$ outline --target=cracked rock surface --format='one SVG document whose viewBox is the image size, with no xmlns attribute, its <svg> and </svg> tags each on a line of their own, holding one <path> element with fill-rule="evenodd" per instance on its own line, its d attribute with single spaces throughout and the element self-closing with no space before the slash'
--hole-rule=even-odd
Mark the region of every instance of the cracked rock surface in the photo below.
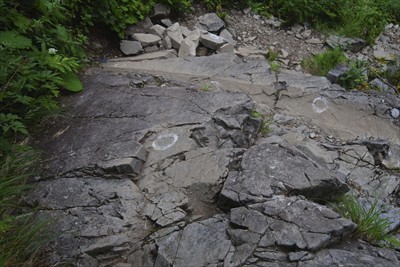
<svg viewBox="0 0 400 267">
<path fill-rule="evenodd" d="M 359 92 L 347 92 L 323 78 L 288 72 L 272 73 L 264 60 L 244 60 L 232 54 L 219 54 L 211 57 L 142 60 L 118 59 L 87 71 L 83 78 L 85 89 L 82 93 L 66 97 L 63 101 L 65 113 L 48 124 L 42 134 L 34 139 L 34 145 L 43 150 L 43 173 L 32 181 L 34 190 L 24 199 L 27 204 L 38 209 L 39 215 L 55 219 L 52 230 L 57 235 L 44 252 L 49 265 L 90 266 L 319 266 L 399 266 L 399 251 L 374 246 L 353 236 L 356 225 L 333 210 L 327 203 L 348 192 L 358 197 L 368 205 L 373 197 L 378 197 L 383 216 L 391 220 L 391 231 L 398 231 L 400 214 L 399 199 L 400 122 L 390 116 L 391 108 L 400 106 L 400 99 Z"/>
</svg>

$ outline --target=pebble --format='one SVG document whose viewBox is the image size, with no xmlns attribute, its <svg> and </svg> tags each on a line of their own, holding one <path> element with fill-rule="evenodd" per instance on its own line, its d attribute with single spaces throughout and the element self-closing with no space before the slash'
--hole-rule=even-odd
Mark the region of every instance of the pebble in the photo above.
<svg viewBox="0 0 400 267">
<path fill-rule="evenodd" d="M 311 132 L 309 136 L 312 140 L 313 139 L 317 136 L 316 135 L 313 131 L 312 134 Z"/>
<path fill-rule="evenodd" d="M 400 117 L 400 110 L 396 108 L 393 108 L 390 113 L 391 113 L 392 118 L 396 119 Z"/>
</svg>

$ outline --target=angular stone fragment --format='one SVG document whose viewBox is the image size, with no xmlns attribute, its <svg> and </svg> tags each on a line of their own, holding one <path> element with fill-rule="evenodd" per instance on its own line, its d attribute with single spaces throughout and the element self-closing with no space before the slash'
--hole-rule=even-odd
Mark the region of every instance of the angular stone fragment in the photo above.
<svg viewBox="0 0 400 267">
<path fill-rule="evenodd" d="M 196 50 L 199 44 L 200 35 L 200 31 L 193 31 L 182 41 L 180 46 L 178 56 L 184 58 L 190 56 L 196 56 Z"/>
<path fill-rule="evenodd" d="M 227 29 L 223 29 L 219 35 L 220 37 L 224 38 L 224 40 L 228 43 L 234 44 L 236 43 L 233 38 L 233 36 Z"/>
<path fill-rule="evenodd" d="M 338 65 L 333 69 L 329 71 L 327 76 L 328 80 L 332 83 L 339 83 L 340 77 L 341 77 L 347 73 L 350 69 L 347 65 L 339 64 L 341 65 Z"/>
<path fill-rule="evenodd" d="M 200 36 L 200 43 L 204 46 L 211 49 L 216 50 L 224 44 L 225 42 L 224 38 L 221 37 L 211 33 L 202 33 Z"/>
<path fill-rule="evenodd" d="M 165 5 L 161 3 L 157 3 L 154 7 L 153 11 L 152 18 L 158 19 L 167 17 L 170 13 L 171 12 L 170 7 Z"/>
<path fill-rule="evenodd" d="M 217 53 L 233 53 L 234 51 L 234 45 L 232 43 L 228 43 L 223 45 L 217 50 Z"/>
<path fill-rule="evenodd" d="M 180 27 L 179 23 L 176 23 L 171 26 L 167 28 L 167 35 L 170 39 L 172 44 L 172 47 L 177 50 L 179 50 L 181 42 L 183 41 L 183 36 Z"/>
<path fill-rule="evenodd" d="M 127 37 L 131 37 L 133 34 L 138 33 L 147 33 L 151 26 L 152 28 L 153 24 L 150 18 L 148 17 L 144 18 L 146 19 L 140 21 L 134 25 L 130 26 L 126 29 L 125 33 Z"/>
<path fill-rule="evenodd" d="M 164 34 L 166 30 L 166 28 L 158 24 L 157 24 L 153 26 L 152 26 L 149 31 L 151 31 L 149 32 L 160 37 L 163 38 Z"/>
<path fill-rule="evenodd" d="M 120 48 L 122 52 L 126 55 L 134 55 L 138 54 L 143 51 L 143 47 L 142 47 L 141 43 L 136 41 L 122 40 L 120 43 Z"/>
</svg>

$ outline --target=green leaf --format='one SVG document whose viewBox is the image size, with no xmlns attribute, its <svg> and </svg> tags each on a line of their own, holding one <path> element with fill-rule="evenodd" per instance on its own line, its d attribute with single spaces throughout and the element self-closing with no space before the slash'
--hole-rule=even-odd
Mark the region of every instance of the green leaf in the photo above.
<svg viewBox="0 0 400 267">
<path fill-rule="evenodd" d="M 11 31 L 0 31 L 0 44 L 6 47 L 21 49 L 31 48 L 32 44 L 31 39 L 28 38 L 18 34 L 18 33 Z"/>
<path fill-rule="evenodd" d="M 63 78 L 63 85 L 66 90 L 73 92 L 79 92 L 83 90 L 83 86 L 79 78 L 75 73 L 71 72 L 68 72 L 62 76 Z"/>
</svg>

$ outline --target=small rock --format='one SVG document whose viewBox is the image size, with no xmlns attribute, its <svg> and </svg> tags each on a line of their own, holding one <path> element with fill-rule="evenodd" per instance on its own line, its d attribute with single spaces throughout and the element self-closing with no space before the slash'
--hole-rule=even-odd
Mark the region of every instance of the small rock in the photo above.
<svg viewBox="0 0 400 267">
<path fill-rule="evenodd" d="M 223 45 L 216 51 L 219 53 L 233 53 L 234 51 L 234 45 L 231 43 L 227 43 Z"/>
<path fill-rule="evenodd" d="M 297 65 L 295 68 L 296 71 L 301 71 L 302 69 L 301 65 Z"/>
<path fill-rule="evenodd" d="M 392 117 L 392 118 L 397 119 L 400 117 L 400 110 L 398 108 L 394 108 L 392 109 L 391 109 L 390 113 Z"/>
<path fill-rule="evenodd" d="M 120 48 L 123 54 L 128 55 L 134 55 L 138 54 L 143 51 L 143 48 L 140 42 L 136 41 L 122 40 L 120 43 Z"/>
<path fill-rule="evenodd" d="M 237 52 L 236 53 L 241 56 L 246 57 L 257 55 L 267 56 L 268 55 L 268 51 L 266 50 L 261 50 L 255 47 L 247 46 L 243 47 L 239 47 Z"/>
<path fill-rule="evenodd" d="M 133 39 L 140 42 L 141 43 L 143 47 L 154 45 L 158 43 L 162 39 L 158 36 L 153 34 L 151 34 L 136 33 L 132 35 Z"/>
<path fill-rule="evenodd" d="M 323 44 L 323 40 L 322 42 L 319 38 L 313 38 L 306 40 L 306 43 L 313 44 Z"/>
<path fill-rule="evenodd" d="M 159 50 L 157 46 L 158 45 L 154 45 L 145 47 L 144 48 L 145 53 L 150 53 L 155 52 Z"/>
<path fill-rule="evenodd" d="M 281 58 L 286 59 L 289 55 L 289 54 L 286 50 L 282 49 L 280 50 L 281 54 Z"/>
<path fill-rule="evenodd" d="M 394 59 L 394 55 L 392 55 L 389 53 L 385 51 L 378 50 L 374 50 L 373 55 L 376 59 L 392 60 Z"/>
<path fill-rule="evenodd" d="M 309 38 L 311 36 L 312 30 L 305 30 L 302 34 L 303 37 L 305 38 Z"/>
<path fill-rule="evenodd" d="M 224 38 L 224 40 L 228 43 L 234 44 L 235 42 L 233 38 L 233 36 L 227 29 L 223 29 L 219 35 L 220 37 Z"/>
<path fill-rule="evenodd" d="M 313 139 L 317 136 L 316 135 L 313 131 L 312 134 L 311 132 L 309 136 L 312 140 Z"/>
<path fill-rule="evenodd" d="M 163 41 L 163 44 L 164 48 L 168 50 L 172 48 L 172 43 L 170 37 L 166 36 L 165 37 Z"/>
<path fill-rule="evenodd" d="M 224 44 L 225 42 L 224 38 L 221 37 L 211 33 L 207 33 L 207 34 L 202 33 L 200 36 L 200 43 L 204 46 L 211 49 L 216 50 Z"/>
<path fill-rule="evenodd" d="M 170 19 L 162 19 L 161 22 L 165 27 L 169 27 L 172 26 L 172 23 Z"/>
<path fill-rule="evenodd" d="M 157 24 L 153 26 L 149 29 L 150 33 L 158 36 L 162 38 L 163 38 L 164 34 L 166 30 L 166 28 L 158 24 Z"/>
<path fill-rule="evenodd" d="M 391 93 L 395 93 L 395 90 L 391 88 L 385 83 L 380 79 L 379 78 L 375 78 L 375 79 L 369 82 L 369 85 L 375 87 L 376 87 L 380 90 L 379 91 L 386 93 L 390 92 Z"/>
<path fill-rule="evenodd" d="M 243 12 L 246 16 L 247 15 L 250 13 L 251 9 L 251 7 L 249 7 L 245 9 L 244 8 Z"/>
</svg>

